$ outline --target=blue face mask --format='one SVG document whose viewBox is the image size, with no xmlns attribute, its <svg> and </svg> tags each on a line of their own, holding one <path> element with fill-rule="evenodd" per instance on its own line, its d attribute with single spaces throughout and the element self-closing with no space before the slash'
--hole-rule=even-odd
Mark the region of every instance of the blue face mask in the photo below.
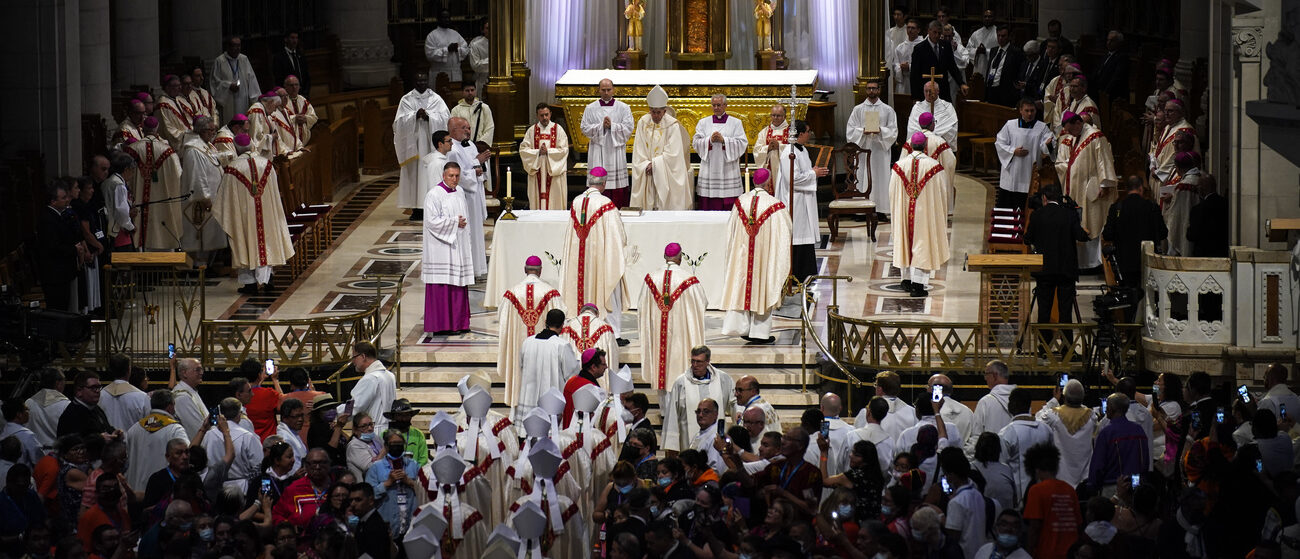
<svg viewBox="0 0 1300 559">
<path fill-rule="evenodd" d="M 1018 544 L 1018 536 L 1014 534 L 1005 534 L 999 533 L 997 536 L 997 541 L 998 545 L 1004 548 L 1015 548 Z"/>
<path fill-rule="evenodd" d="M 882 504 L 880 508 L 881 513 L 883 516 L 887 516 L 892 515 L 893 511 L 891 506 Z"/>
<path fill-rule="evenodd" d="M 354 515 L 348 515 L 347 519 L 347 523 L 350 529 L 355 529 L 359 524 L 360 518 Z"/>
<path fill-rule="evenodd" d="M 374 440 L 375 435 L 372 431 L 371 433 L 362 433 L 357 437 L 364 442 L 370 443 Z"/>
<path fill-rule="evenodd" d="M 657 517 L 660 511 L 660 510 L 658 506 L 653 505 L 649 507 L 649 509 L 652 517 Z"/>
<path fill-rule="evenodd" d="M 853 509 L 852 504 L 841 504 L 837 510 L 838 514 L 841 519 L 847 519 L 852 517 Z"/>
<path fill-rule="evenodd" d="M 672 483 L 673 479 L 670 477 L 659 477 L 657 480 L 657 484 L 661 487 L 666 487 Z"/>
<path fill-rule="evenodd" d="M 205 542 L 209 542 L 213 541 L 214 537 L 214 529 L 209 527 L 199 530 L 199 539 Z"/>
<path fill-rule="evenodd" d="M 625 485 L 615 485 L 617 491 L 621 494 L 628 494 L 633 489 L 634 485 L 630 483 Z"/>
</svg>

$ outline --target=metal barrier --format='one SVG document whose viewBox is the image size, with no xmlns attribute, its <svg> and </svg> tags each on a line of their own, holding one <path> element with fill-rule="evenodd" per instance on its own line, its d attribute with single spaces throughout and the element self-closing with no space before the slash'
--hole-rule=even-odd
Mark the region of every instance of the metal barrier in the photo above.
<svg viewBox="0 0 1300 559">
<path fill-rule="evenodd" d="M 105 329 L 101 332 L 108 340 L 96 344 L 106 344 L 106 353 L 100 357 L 105 363 L 109 354 L 123 352 L 133 355 L 133 363 L 146 368 L 164 368 L 168 362 L 168 345 L 174 343 L 178 354 L 199 354 L 201 323 L 205 314 L 206 267 L 191 269 L 145 262 L 131 265 L 105 266 L 104 276 L 109 283 L 105 305 Z"/>
</svg>

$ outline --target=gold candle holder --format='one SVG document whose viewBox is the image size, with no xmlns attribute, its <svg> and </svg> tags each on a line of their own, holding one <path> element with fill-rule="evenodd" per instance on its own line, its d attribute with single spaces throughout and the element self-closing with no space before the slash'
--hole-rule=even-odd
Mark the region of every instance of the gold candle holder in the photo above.
<svg viewBox="0 0 1300 559">
<path fill-rule="evenodd" d="M 517 220 L 517 216 L 512 211 L 514 199 L 512 196 L 507 196 L 502 199 L 503 212 L 499 215 L 498 220 Z"/>
</svg>

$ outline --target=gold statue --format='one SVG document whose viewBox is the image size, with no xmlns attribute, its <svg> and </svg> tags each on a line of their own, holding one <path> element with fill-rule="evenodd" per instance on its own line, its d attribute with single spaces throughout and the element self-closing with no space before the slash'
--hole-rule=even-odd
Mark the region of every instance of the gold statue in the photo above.
<svg viewBox="0 0 1300 559">
<path fill-rule="evenodd" d="M 772 27 L 771 18 L 777 9 L 777 4 L 780 0 L 755 0 L 754 14 L 756 19 L 756 31 L 758 38 L 758 46 L 759 50 L 772 50 Z"/>
<path fill-rule="evenodd" d="M 625 9 L 624 16 L 628 20 L 627 27 L 627 35 L 629 39 L 629 50 L 636 51 L 640 51 L 642 46 L 642 37 L 643 31 L 642 24 L 642 20 L 645 14 L 645 10 L 642 0 L 630 0 Z"/>
</svg>

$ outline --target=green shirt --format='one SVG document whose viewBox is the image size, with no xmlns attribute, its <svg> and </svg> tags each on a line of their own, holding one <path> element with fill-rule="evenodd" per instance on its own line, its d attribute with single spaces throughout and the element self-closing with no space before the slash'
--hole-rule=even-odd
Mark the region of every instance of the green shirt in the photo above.
<svg viewBox="0 0 1300 559">
<path fill-rule="evenodd" d="M 406 451 L 411 452 L 414 458 L 422 468 L 429 463 L 429 456 L 426 438 L 425 434 L 417 428 L 413 427 L 408 429 L 407 438 Z"/>
</svg>

